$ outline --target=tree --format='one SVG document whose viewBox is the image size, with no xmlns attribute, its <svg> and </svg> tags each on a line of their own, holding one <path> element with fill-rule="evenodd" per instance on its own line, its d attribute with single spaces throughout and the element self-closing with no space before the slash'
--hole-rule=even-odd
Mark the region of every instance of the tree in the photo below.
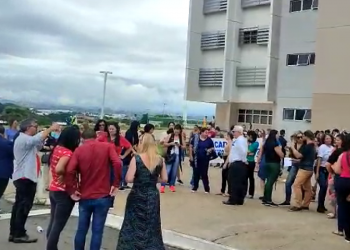
<svg viewBox="0 0 350 250">
<path fill-rule="evenodd" d="M 149 118 L 148 113 L 144 114 L 143 114 L 140 120 L 141 125 L 142 124 L 146 124 L 149 123 Z"/>
</svg>

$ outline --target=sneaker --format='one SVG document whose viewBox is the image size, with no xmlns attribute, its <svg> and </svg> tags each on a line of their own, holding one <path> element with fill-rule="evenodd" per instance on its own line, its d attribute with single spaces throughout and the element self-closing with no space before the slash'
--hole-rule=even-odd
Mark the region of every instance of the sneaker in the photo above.
<svg viewBox="0 0 350 250">
<path fill-rule="evenodd" d="M 318 213 L 323 213 L 327 212 L 327 209 L 323 207 L 318 207 L 317 210 Z"/>
<path fill-rule="evenodd" d="M 166 187 L 162 186 L 160 188 L 160 193 L 165 193 L 165 188 Z"/>
<path fill-rule="evenodd" d="M 260 196 L 259 199 L 259 200 L 263 200 L 264 198 L 264 196 Z"/>
<path fill-rule="evenodd" d="M 27 234 L 22 237 L 14 237 L 13 239 L 13 243 L 35 243 L 39 240 L 37 238 L 33 238 L 29 236 Z"/>
<path fill-rule="evenodd" d="M 126 186 L 123 187 L 126 189 L 131 189 L 131 187 L 130 187 L 126 185 Z"/>
<path fill-rule="evenodd" d="M 9 235 L 8 240 L 8 242 L 13 242 L 13 238 L 14 239 L 13 235 Z"/>
<path fill-rule="evenodd" d="M 121 187 L 120 186 L 119 191 L 124 191 L 125 189 L 125 187 Z"/>
<path fill-rule="evenodd" d="M 301 209 L 303 208 L 292 206 L 294 207 L 292 207 L 288 210 L 291 212 L 295 212 L 303 210 Z"/>
<path fill-rule="evenodd" d="M 182 180 L 178 179 L 180 180 L 177 180 L 178 183 L 182 185 L 184 184 Z"/>
<path fill-rule="evenodd" d="M 283 206 L 290 206 L 290 202 L 286 201 L 283 202 L 278 205 Z"/>
<path fill-rule="evenodd" d="M 302 210 L 309 210 L 309 207 L 301 207 Z"/>
<path fill-rule="evenodd" d="M 255 197 L 253 195 L 249 195 L 248 197 L 249 199 L 253 199 Z"/>
<path fill-rule="evenodd" d="M 170 186 L 170 188 L 169 189 L 173 192 L 177 191 L 175 190 L 175 186 Z"/>
<path fill-rule="evenodd" d="M 278 205 L 273 202 L 265 202 L 263 203 L 265 206 L 272 207 L 278 207 Z"/>
</svg>

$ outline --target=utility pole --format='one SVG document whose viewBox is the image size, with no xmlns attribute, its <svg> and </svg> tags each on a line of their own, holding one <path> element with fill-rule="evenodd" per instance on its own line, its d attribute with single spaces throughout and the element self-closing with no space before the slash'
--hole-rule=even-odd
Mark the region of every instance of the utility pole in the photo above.
<svg viewBox="0 0 350 250">
<path fill-rule="evenodd" d="M 163 117 L 165 114 L 165 109 L 166 103 L 163 103 Z"/>
<path fill-rule="evenodd" d="M 104 81 L 103 92 L 103 96 L 101 110 L 100 118 L 103 119 L 104 117 L 105 102 L 106 90 L 106 86 L 107 82 L 108 74 L 112 74 L 112 72 L 108 71 L 100 71 L 101 74 L 104 74 Z"/>
</svg>

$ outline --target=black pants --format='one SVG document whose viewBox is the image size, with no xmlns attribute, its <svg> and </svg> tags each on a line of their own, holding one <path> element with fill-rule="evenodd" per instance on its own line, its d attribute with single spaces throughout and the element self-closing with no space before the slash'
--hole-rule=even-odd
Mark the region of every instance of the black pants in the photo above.
<svg viewBox="0 0 350 250">
<path fill-rule="evenodd" d="M 11 216 L 10 225 L 10 235 L 16 238 L 22 237 L 26 235 L 25 224 L 28 217 L 30 211 L 33 205 L 37 184 L 29 179 L 20 179 L 13 182 L 16 189 L 15 202 L 13 205 Z"/>
<path fill-rule="evenodd" d="M 350 202 L 347 201 L 347 198 L 350 194 L 350 178 L 348 178 L 338 177 L 335 183 L 336 196 L 337 196 L 338 213 L 340 214 L 342 221 L 342 226 L 345 234 L 345 238 L 350 241 Z"/>
<path fill-rule="evenodd" d="M 198 159 L 197 162 L 197 167 L 194 167 L 193 170 L 193 189 L 191 190 L 197 191 L 199 184 L 199 180 L 202 179 L 203 184 L 205 192 L 210 192 L 209 181 L 208 175 L 209 165 L 209 160 L 202 160 Z"/>
<path fill-rule="evenodd" d="M 254 176 L 255 166 L 256 165 L 255 162 L 248 162 L 247 167 L 248 167 L 247 172 L 247 178 L 249 181 L 249 186 L 248 193 L 250 196 L 254 196 L 255 190 L 255 180 Z M 248 185 L 247 186 L 248 188 Z"/>
<path fill-rule="evenodd" d="M 8 185 L 9 179 L 7 178 L 0 178 L 0 199 L 1 199 Z"/>
<path fill-rule="evenodd" d="M 48 227 L 46 237 L 47 235 L 47 245 L 46 250 L 56 250 L 59 248 L 57 247 L 59 240 L 60 234 L 64 228 L 70 216 L 75 203 L 70 197 L 68 193 L 64 191 L 50 191 L 49 197 L 51 205 L 50 222 Z"/>
<path fill-rule="evenodd" d="M 228 180 L 228 167 L 227 167 L 224 169 L 223 167 L 224 163 L 222 165 L 222 178 L 221 193 L 225 194 L 224 193 L 226 192 L 226 188 Z M 225 163 L 228 156 L 223 156 L 223 159 Z"/>
<path fill-rule="evenodd" d="M 229 202 L 234 204 L 243 205 L 246 194 L 247 188 L 247 168 L 246 164 L 241 161 L 237 161 L 230 164 L 229 169 L 228 177 L 229 181 L 230 193 Z"/>
</svg>

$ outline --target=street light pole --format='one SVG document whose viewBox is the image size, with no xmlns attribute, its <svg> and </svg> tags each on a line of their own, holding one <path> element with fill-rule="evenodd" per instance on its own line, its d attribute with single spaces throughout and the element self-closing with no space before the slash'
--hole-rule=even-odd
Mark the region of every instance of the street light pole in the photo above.
<svg viewBox="0 0 350 250">
<path fill-rule="evenodd" d="M 103 119 L 104 115 L 105 103 L 106 90 L 106 86 L 107 82 L 108 74 L 112 74 L 112 72 L 108 71 L 100 71 L 101 74 L 104 74 L 104 81 L 103 92 L 103 96 L 101 110 L 100 118 Z"/>
</svg>

